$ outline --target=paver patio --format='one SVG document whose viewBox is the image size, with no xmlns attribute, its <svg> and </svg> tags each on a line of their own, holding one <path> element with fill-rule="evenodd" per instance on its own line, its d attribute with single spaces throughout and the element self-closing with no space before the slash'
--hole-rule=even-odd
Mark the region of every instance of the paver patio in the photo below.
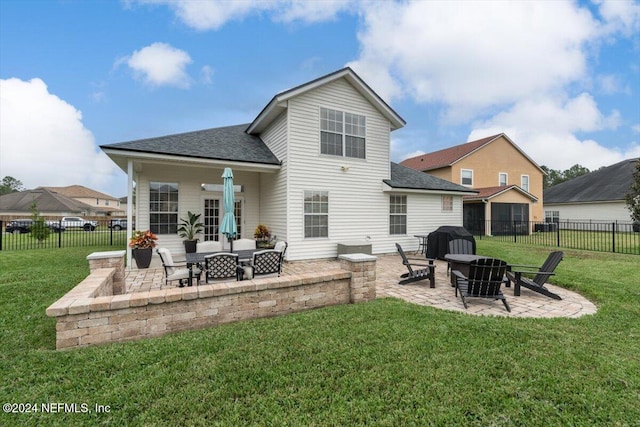
<svg viewBox="0 0 640 427">
<path fill-rule="evenodd" d="M 428 280 L 398 286 L 399 276 L 407 271 L 399 255 L 383 255 L 377 257 L 376 280 L 377 298 L 394 297 L 416 304 L 448 310 L 464 312 L 469 314 L 514 317 L 530 317 L 543 318 L 566 317 L 573 318 L 596 313 L 597 307 L 578 293 L 548 284 L 548 288 L 562 297 L 560 301 L 549 298 L 525 288 L 521 289 L 521 296 L 517 297 L 513 296 L 513 287 L 502 289 L 512 310 L 508 313 L 501 302 L 477 298 L 468 298 L 468 309 L 465 310 L 460 298 L 455 296 L 454 288 L 450 284 L 450 278 L 446 275 L 447 265 L 445 261 L 436 261 L 436 288 L 429 288 Z M 163 270 L 155 261 L 149 269 L 138 270 L 134 268 L 126 273 L 127 292 L 133 292 L 177 286 L 177 282 L 173 282 L 168 286 L 164 284 Z M 307 261 L 285 262 L 283 275 L 319 271 L 340 268 L 337 260 L 322 260 L 320 261 Z"/>
</svg>

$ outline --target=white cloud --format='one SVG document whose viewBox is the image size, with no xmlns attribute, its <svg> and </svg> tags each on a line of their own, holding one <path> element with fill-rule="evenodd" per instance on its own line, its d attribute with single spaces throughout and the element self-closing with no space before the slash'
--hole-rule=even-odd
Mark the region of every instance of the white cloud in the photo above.
<svg viewBox="0 0 640 427">
<path fill-rule="evenodd" d="M 498 114 L 483 123 L 478 123 L 470 134 L 469 141 L 504 132 L 539 165 L 545 165 L 551 168 L 564 170 L 577 163 L 591 169 L 615 163 L 626 158 L 637 156 L 640 152 L 640 147 L 631 143 L 624 149 L 607 148 L 593 139 L 580 140 L 575 134 L 617 128 L 620 124 L 619 113 L 615 110 L 608 116 L 604 116 L 600 111 L 595 101 L 589 94 L 584 93 L 574 98 L 561 100 L 549 98 L 523 101 L 514 105 L 511 109 Z"/>
<path fill-rule="evenodd" d="M 214 73 L 214 69 L 210 66 L 206 65 L 201 68 L 200 76 L 200 80 L 203 84 L 210 85 L 212 82 L 212 78 Z"/>
<path fill-rule="evenodd" d="M 192 59 L 187 52 L 173 47 L 168 44 L 157 42 L 134 52 L 131 56 L 118 60 L 117 64 L 124 62 L 135 72 L 137 77 L 141 78 L 144 82 L 152 86 L 174 86 L 182 88 L 187 88 L 191 85 L 191 80 L 185 69 L 187 65 L 191 63 Z"/>
<path fill-rule="evenodd" d="M 107 191 L 108 186 L 112 185 L 115 175 L 123 176 L 113 162 L 95 146 L 93 134 L 83 126 L 81 112 L 63 100 L 48 91 L 46 84 L 40 79 L 35 78 L 29 81 L 13 78 L 0 80 L 0 175 L 13 177 L 21 181 L 27 189 L 39 186 L 62 186 L 78 184 L 102 191 Z"/>
<path fill-rule="evenodd" d="M 442 102 L 454 110 L 459 109 L 468 113 L 498 104 L 507 104 L 542 91 L 551 91 L 584 77 L 586 72 L 586 45 L 597 31 L 597 24 L 589 12 L 569 2 L 465 2 L 463 8 L 459 2 L 414 1 L 405 3 L 375 3 L 364 11 L 366 27 L 358 34 L 362 47 L 361 56 L 350 65 L 385 96 L 409 95 L 419 102 Z"/>
<path fill-rule="evenodd" d="M 631 35 L 635 32 L 640 31 L 640 4 L 634 1 L 622 0 L 600 0 L 594 2 L 599 4 L 599 10 L 604 20 L 603 31 L 609 33 L 619 32 L 627 36 Z"/>
<path fill-rule="evenodd" d="M 190 0 L 137 0 L 139 4 L 165 5 L 172 9 L 178 18 L 186 25 L 199 31 L 216 30 L 231 21 L 239 21 L 249 16 L 267 12 L 273 21 L 289 23 L 297 21 L 308 23 L 322 22 L 333 19 L 339 12 L 351 8 L 355 8 L 358 1 L 352 0 L 325 0 L 319 1 L 297 0 L 271 0 L 249 1 L 209 0 L 194 1 Z M 136 3 L 131 1 L 127 4 Z"/>
</svg>

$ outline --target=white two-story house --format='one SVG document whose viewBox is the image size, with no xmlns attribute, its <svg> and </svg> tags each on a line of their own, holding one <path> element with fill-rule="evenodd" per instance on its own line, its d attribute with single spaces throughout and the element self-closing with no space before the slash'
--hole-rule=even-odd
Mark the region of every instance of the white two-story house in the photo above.
<svg viewBox="0 0 640 427">
<path fill-rule="evenodd" d="M 221 174 L 226 166 L 233 169 L 236 201 L 235 211 L 240 237 L 251 238 L 257 224 L 265 224 L 277 238 L 288 242 L 287 259 L 292 260 L 336 257 L 338 243 L 355 240 L 368 241 L 374 254 L 394 252 L 396 241 L 414 250 L 419 242 L 413 235 L 426 233 L 442 225 L 462 225 L 462 196 L 476 193 L 466 187 L 390 162 L 390 132 L 405 126 L 405 121 L 349 68 L 345 68 L 275 95 L 252 123 L 106 145 L 100 148 L 129 175 L 129 200 L 135 181 L 137 229 L 150 229 L 159 235 L 159 244 L 175 252 L 184 251 L 176 230 L 178 222 L 189 211 L 201 213 L 206 229 L 200 240 L 224 240 L 217 230 L 223 215 Z"/>
</svg>

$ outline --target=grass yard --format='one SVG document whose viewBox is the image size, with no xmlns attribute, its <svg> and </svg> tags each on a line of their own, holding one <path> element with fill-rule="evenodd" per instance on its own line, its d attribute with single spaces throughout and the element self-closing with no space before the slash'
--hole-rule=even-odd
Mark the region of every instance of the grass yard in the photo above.
<svg viewBox="0 0 640 427">
<path fill-rule="evenodd" d="M 89 274 L 86 254 L 109 247 L 0 252 L 0 374 L 0 393 L 3 403 L 50 404 L 77 404 L 77 413 L 69 411 L 74 407 L 53 406 L 59 413 L 0 413 L 0 425 L 222 425 L 367 425 L 572 426 L 640 426 L 640 256 L 568 250 L 553 283 L 581 292 L 599 306 L 598 314 L 577 319 L 537 319 L 480 317 L 423 307 L 392 299 L 380 299 L 370 303 L 320 309 L 288 316 L 244 322 L 141 341 L 68 351 L 55 351 L 55 321 L 46 317 L 44 309 Z M 504 258 L 514 264 L 540 264 L 550 249 L 478 240 L 478 253 Z M 95 412 L 95 405 L 103 405 L 103 413 Z"/>
</svg>

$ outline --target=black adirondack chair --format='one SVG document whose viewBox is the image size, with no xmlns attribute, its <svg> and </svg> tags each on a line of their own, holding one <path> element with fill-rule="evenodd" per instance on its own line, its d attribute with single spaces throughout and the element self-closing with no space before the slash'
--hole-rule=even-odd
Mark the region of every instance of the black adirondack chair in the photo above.
<svg viewBox="0 0 640 427">
<path fill-rule="evenodd" d="M 449 242 L 448 247 L 449 249 L 448 254 L 474 254 L 473 242 L 468 240 L 460 239 L 454 239 Z M 450 269 L 451 267 L 451 263 L 448 263 L 447 268 L 447 276 L 449 276 Z"/>
<path fill-rule="evenodd" d="M 409 271 L 400 277 L 405 280 L 398 281 L 400 285 L 428 279 L 430 282 L 430 288 L 435 288 L 435 267 L 433 259 L 423 258 L 408 258 L 400 244 L 396 243 L 396 247 L 402 258 L 404 264 Z"/>
<path fill-rule="evenodd" d="M 510 281 L 514 282 L 514 296 L 520 296 L 521 286 L 522 286 L 549 297 L 558 300 L 562 299 L 560 296 L 548 290 L 544 285 L 550 276 L 555 275 L 554 270 L 562 260 L 564 255 L 563 251 L 557 251 L 551 253 L 541 267 L 516 265 L 511 266 L 511 270 L 506 273 Z M 527 274 L 535 277 L 531 278 L 522 275 Z"/>
<path fill-rule="evenodd" d="M 498 259 L 488 258 L 481 258 L 470 263 L 469 273 L 467 278 L 458 270 L 453 270 L 452 273 L 456 279 L 456 298 L 459 291 L 465 310 L 467 307 L 466 298 L 472 297 L 489 298 L 496 300 L 501 299 L 506 309 L 510 312 L 510 308 L 506 299 L 500 288 L 503 282 L 507 266 L 506 262 Z"/>
</svg>

